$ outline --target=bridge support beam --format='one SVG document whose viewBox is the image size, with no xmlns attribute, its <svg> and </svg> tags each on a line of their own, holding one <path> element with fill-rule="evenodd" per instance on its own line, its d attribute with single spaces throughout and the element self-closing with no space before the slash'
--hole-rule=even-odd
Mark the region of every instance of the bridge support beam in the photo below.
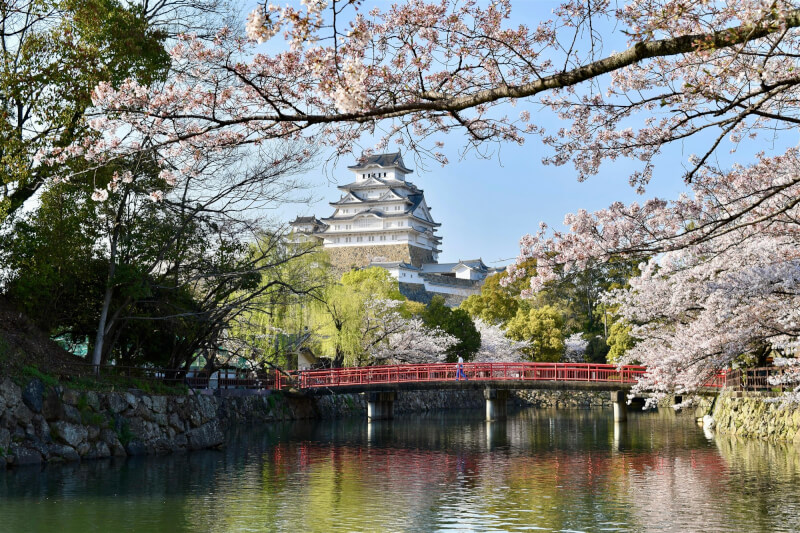
<svg viewBox="0 0 800 533">
<path fill-rule="evenodd" d="M 369 420 L 389 419 L 393 419 L 393 405 L 396 393 L 392 391 L 388 392 L 369 392 L 365 393 L 367 397 L 367 416 Z"/>
<path fill-rule="evenodd" d="M 505 389 L 484 389 L 484 395 L 486 403 L 486 421 L 501 420 L 505 420 L 507 417 L 507 402 L 509 394 L 509 391 Z"/>
<path fill-rule="evenodd" d="M 625 422 L 627 419 L 627 400 L 625 391 L 611 391 L 611 400 L 613 407 L 614 422 Z"/>
</svg>

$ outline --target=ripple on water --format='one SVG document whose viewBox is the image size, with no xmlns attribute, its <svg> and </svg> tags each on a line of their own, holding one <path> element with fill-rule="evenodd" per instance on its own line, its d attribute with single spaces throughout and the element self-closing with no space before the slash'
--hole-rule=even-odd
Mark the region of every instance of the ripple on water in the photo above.
<svg viewBox="0 0 800 533">
<path fill-rule="evenodd" d="M 500 423 L 484 423 L 479 412 L 456 412 L 398 418 L 391 422 L 369 424 L 358 419 L 316 423 L 277 424 L 234 432 L 225 451 L 123 461 L 105 461 L 39 469 L 18 469 L 0 475 L 0 532 L 84 531 L 212 532 L 312 531 L 678 531 L 800 531 L 800 460 L 798 448 L 717 437 L 709 441 L 691 420 L 650 413 L 630 415 L 627 425 L 613 425 L 608 411 L 526 410 Z"/>
</svg>

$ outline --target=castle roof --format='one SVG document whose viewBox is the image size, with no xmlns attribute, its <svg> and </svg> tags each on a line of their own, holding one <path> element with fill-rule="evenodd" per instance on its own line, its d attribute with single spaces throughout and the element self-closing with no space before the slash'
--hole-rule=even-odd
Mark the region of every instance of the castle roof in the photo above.
<svg viewBox="0 0 800 533">
<path fill-rule="evenodd" d="M 413 172 L 404 165 L 400 151 L 394 153 L 376 154 L 363 157 L 359 160 L 358 164 L 352 166 L 348 166 L 349 169 L 354 170 L 358 170 L 373 166 L 378 166 L 383 168 L 387 168 L 391 167 L 399 169 L 405 173 L 409 173 Z"/>
<path fill-rule="evenodd" d="M 419 271 L 420 268 L 408 263 L 401 261 L 390 261 L 392 262 L 384 261 L 376 261 L 374 260 L 370 262 L 370 266 L 379 266 L 385 268 L 400 268 L 402 269 Z"/>
<path fill-rule="evenodd" d="M 305 217 L 297 216 L 295 220 L 290 223 L 290 225 L 310 224 L 317 225 L 325 225 L 318 219 L 314 215 Z"/>
<path fill-rule="evenodd" d="M 329 225 L 330 222 L 334 222 L 351 221 L 365 215 L 370 215 L 385 219 L 401 218 L 405 218 L 409 217 L 429 225 L 436 227 L 442 226 L 441 224 L 418 217 L 409 211 L 398 213 L 390 213 L 375 209 L 367 209 L 351 215 L 342 217 L 331 217 L 322 219 L 323 222 Z"/>
<path fill-rule="evenodd" d="M 337 201 L 333 202 L 329 202 L 329 205 L 336 207 L 337 206 L 349 205 L 361 203 L 372 203 L 376 204 L 402 202 L 409 204 L 415 203 L 409 198 L 414 195 L 404 196 L 391 187 L 388 191 L 379 198 L 368 198 L 364 199 L 351 192 L 349 192 Z M 420 193 L 413 193 L 421 195 Z"/>
<path fill-rule="evenodd" d="M 390 178 L 385 178 L 371 177 L 364 180 L 352 182 L 344 185 L 340 185 L 336 188 L 347 191 L 354 189 L 385 188 L 405 188 L 415 192 L 423 193 L 424 192 L 411 182 Z"/>
<path fill-rule="evenodd" d="M 427 263 L 423 265 L 423 272 L 433 274 L 454 272 L 457 268 L 464 267 L 483 273 L 494 271 L 494 269 L 490 269 L 480 258 L 477 259 L 463 260 L 453 263 Z"/>
</svg>

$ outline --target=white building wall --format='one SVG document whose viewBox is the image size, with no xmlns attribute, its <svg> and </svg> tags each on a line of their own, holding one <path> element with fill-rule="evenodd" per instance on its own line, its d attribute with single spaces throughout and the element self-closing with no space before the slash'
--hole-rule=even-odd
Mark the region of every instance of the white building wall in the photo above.
<svg viewBox="0 0 800 533">
<path fill-rule="evenodd" d="M 476 294 L 480 294 L 480 286 L 478 285 L 469 288 L 465 287 L 446 286 L 425 282 L 424 287 L 426 291 L 433 293 L 451 294 L 466 297 Z"/>
</svg>

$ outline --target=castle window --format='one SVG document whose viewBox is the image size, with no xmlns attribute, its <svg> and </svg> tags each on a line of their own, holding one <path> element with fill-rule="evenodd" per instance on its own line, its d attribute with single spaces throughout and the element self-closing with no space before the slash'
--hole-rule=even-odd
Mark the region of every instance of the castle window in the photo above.
<svg viewBox="0 0 800 533">
<path fill-rule="evenodd" d="M 374 240 L 374 236 L 369 236 L 368 239 L 371 242 L 375 241 Z"/>
<path fill-rule="evenodd" d="M 351 237 L 346 237 L 345 240 L 346 244 L 347 243 L 351 242 Z"/>
<path fill-rule="evenodd" d="M 392 235 L 392 240 L 396 240 L 397 238 L 397 236 L 396 235 Z"/>
<path fill-rule="evenodd" d="M 357 242 L 362 242 L 362 237 L 360 236 L 357 237 Z"/>
<path fill-rule="evenodd" d="M 386 239 L 385 235 L 381 235 L 380 237 L 380 241 L 385 241 Z"/>
</svg>

